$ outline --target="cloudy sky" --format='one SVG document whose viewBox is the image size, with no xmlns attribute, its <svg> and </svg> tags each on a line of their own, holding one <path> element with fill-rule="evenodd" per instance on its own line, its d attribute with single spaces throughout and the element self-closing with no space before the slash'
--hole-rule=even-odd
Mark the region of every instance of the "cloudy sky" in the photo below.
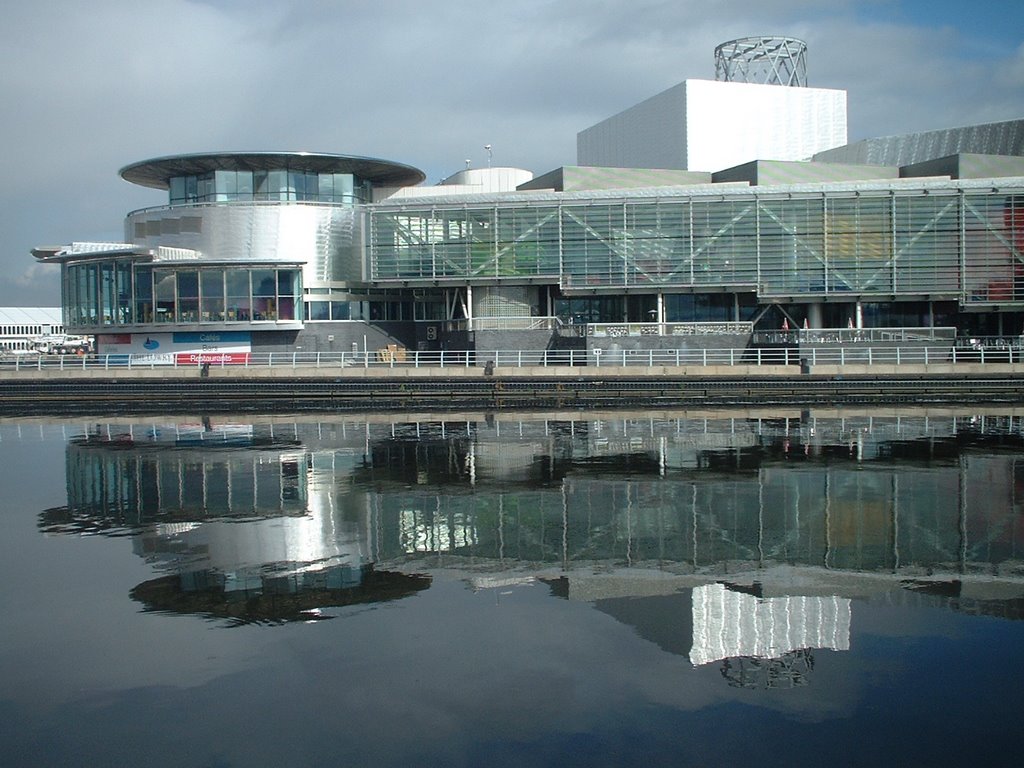
<svg viewBox="0 0 1024 768">
<path fill-rule="evenodd" d="M 79 241 L 120 241 L 125 212 L 163 202 L 163 195 L 121 181 L 117 169 L 139 160 L 178 153 L 229 150 L 306 150 L 387 158 L 422 168 L 432 184 L 465 164 L 486 165 L 485 143 L 493 146 L 493 163 L 544 172 L 575 161 L 576 132 L 687 78 L 714 79 L 714 46 L 732 38 L 763 34 L 795 36 L 807 41 L 809 85 L 848 90 L 849 140 L 1024 117 L 1024 7 L 1018 0 L 827 0 L 340 0 L 8 0 L 0 30 L 0 104 L 0 160 L 4 182 L 0 188 L 0 305 L 58 305 L 57 271 L 34 264 L 30 248 Z"/>
</svg>

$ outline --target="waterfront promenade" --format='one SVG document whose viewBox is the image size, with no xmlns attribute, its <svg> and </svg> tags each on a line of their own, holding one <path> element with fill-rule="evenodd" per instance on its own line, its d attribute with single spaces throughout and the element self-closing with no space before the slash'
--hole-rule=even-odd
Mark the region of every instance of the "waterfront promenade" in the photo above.
<svg viewBox="0 0 1024 768">
<path fill-rule="evenodd" d="M 243 365 L 199 360 L 169 364 L 118 357 L 39 357 L 0 361 L 0 414 L 12 415 L 120 412 L 124 413 L 343 410 L 379 411 L 480 409 L 765 406 L 908 404 L 957 404 L 1024 403 L 1024 365 L 1017 356 L 951 356 L 947 347 L 945 355 L 918 350 L 913 354 L 844 355 L 846 362 L 822 362 L 823 356 L 761 355 L 753 362 L 719 360 L 673 365 L 638 356 L 624 360 L 628 365 L 579 365 L 587 360 L 527 360 L 518 366 L 506 355 L 496 367 L 468 355 L 449 354 L 447 361 L 350 356 L 346 359 L 317 355 L 250 356 Z"/>
</svg>

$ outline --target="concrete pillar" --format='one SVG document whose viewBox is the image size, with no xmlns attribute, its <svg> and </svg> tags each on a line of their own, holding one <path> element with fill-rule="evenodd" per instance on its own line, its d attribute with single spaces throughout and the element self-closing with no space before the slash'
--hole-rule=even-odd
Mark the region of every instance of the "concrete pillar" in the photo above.
<svg viewBox="0 0 1024 768">
<path fill-rule="evenodd" d="M 821 303 L 808 305 L 808 324 L 810 328 L 814 329 L 823 328 L 823 307 Z"/>
<path fill-rule="evenodd" d="M 863 328 L 863 307 L 862 303 L 858 300 L 855 306 L 855 313 L 854 324 L 857 329 Z"/>
</svg>

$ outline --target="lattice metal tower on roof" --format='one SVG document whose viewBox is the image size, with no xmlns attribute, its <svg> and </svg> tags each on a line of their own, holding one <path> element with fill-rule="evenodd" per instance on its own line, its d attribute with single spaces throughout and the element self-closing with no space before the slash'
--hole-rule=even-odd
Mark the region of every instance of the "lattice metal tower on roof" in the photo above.
<svg viewBox="0 0 1024 768">
<path fill-rule="evenodd" d="M 798 39 L 786 37 L 745 37 L 723 43 L 715 48 L 716 80 L 725 81 L 807 87 L 806 58 L 806 43 Z"/>
</svg>

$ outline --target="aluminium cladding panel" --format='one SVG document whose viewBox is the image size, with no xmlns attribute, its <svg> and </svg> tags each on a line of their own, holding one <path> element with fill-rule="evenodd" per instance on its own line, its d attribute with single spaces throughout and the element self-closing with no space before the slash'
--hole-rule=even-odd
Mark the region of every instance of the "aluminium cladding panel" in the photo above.
<svg viewBox="0 0 1024 768">
<path fill-rule="evenodd" d="M 686 170 L 686 103 L 684 82 L 579 132 L 577 136 L 577 163 L 582 166 L 633 168 L 654 168 Z"/>
<path fill-rule="evenodd" d="M 816 152 L 844 144 L 847 140 L 846 92 L 841 90 L 791 87 L 743 83 L 688 80 L 686 84 L 686 111 L 687 167 L 691 170 L 715 171 L 753 160 L 772 160 L 793 161 L 809 159 Z"/>
<path fill-rule="evenodd" d="M 846 143 L 846 91 L 698 80 L 687 80 L 577 134 L 578 164 L 592 166 L 676 169 L 713 172 L 755 160 L 806 160 L 819 151 Z"/>
<path fill-rule="evenodd" d="M 857 163 L 879 165 L 906 166 L 963 153 L 1014 156 L 1024 156 L 1024 118 L 1008 121 L 894 136 L 873 138 L 821 152 L 813 159 L 824 162 Z"/>
<path fill-rule="evenodd" d="M 219 262 L 273 261 L 304 264 L 303 274 L 305 285 L 321 282 L 354 281 L 362 279 L 361 236 L 362 209 L 350 206 L 337 206 L 300 203 L 226 203 L 166 207 L 133 212 L 127 216 L 125 225 L 128 241 L 149 248 L 160 246 L 192 249 L 200 252 L 203 259 Z"/>
</svg>

